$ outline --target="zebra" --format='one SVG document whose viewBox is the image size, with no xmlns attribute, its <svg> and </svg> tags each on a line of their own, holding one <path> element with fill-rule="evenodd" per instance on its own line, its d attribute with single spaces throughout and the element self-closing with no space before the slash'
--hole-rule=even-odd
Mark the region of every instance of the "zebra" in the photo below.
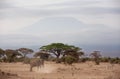
<svg viewBox="0 0 120 79">
<path fill-rule="evenodd" d="M 33 67 L 37 67 L 38 69 L 42 67 L 44 67 L 44 60 L 42 59 L 33 59 L 35 60 L 31 60 L 30 63 L 30 70 L 31 72 Z"/>
</svg>

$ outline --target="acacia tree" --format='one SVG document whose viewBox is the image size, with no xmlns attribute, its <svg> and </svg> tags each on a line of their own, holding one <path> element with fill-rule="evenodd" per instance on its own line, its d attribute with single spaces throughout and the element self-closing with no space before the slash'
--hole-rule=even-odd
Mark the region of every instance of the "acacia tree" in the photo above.
<svg viewBox="0 0 120 79">
<path fill-rule="evenodd" d="M 15 50 L 9 49 L 7 49 L 6 48 L 5 53 L 7 57 L 7 61 L 10 62 L 14 62 L 16 57 L 19 56 L 20 56 L 22 55 Z"/>
<path fill-rule="evenodd" d="M 40 52 L 36 52 L 34 55 L 34 57 L 38 57 L 42 59 L 47 60 L 48 59 L 50 54 L 46 53 L 48 52 L 42 51 L 38 51 Z"/>
<path fill-rule="evenodd" d="M 78 62 L 78 61 L 80 57 L 80 56 L 84 55 L 84 52 L 81 51 L 82 49 L 78 47 L 72 46 L 68 46 L 68 49 L 65 50 L 63 58 L 63 62 L 68 64 L 72 64 L 74 62 Z"/>
<path fill-rule="evenodd" d="M 29 54 L 33 53 L 34 51 L 32 49 L 26 48 L 20 48 L 16 50 L 21 53 L 22 53 L 23 57 L 26 58 L 26 55 Z"/>
<path fill-rule="evenodd" d="M 57 58 L 57 60 L 64 51 L 64 49 L 65 45 L 62 43 L 52 43 L 52 44 L 44 46 L 41 47 L 40 50 L 43 50 L 50 53 L 54 54 Z"/>
<path fill-rule="evenodd" d="M 101 57 L 100 51 L 92 51 L 94 52 L 90 54 L 90 55 L 94 60 L 97 66 L 98 64 L 99 66 L 100 60 L 99 58 Z"/>
<path fill-rule="evenodd" d="M 5 55 L 5 51 L 4 50 L 0 48 L 0 58 L 4 56 Z"/>
<path fill-rule="evenodd" d="M 59 56 L 65 57 L 69 55 L 75 58 L 79 59 L 79 56 L 82 54 L 80 52 L 81 48 L 70 45 L 65 44 L 61 43 L 54 43 L 44 46 L 41 47 L 40 50 L 43 50 L 51 54 L 54 54 L 56 56 L 57 60 L 57 62 L 59 62 L 58 59 L 61 57 Z"/>
<path fill-rule="evenodd" d="M 68 44 L 67 48 L 64 53 L 63 57 L 67 55 L 71 55 L 71 56 L 79 58 L 80 56 L 84 55 L 84 52 L 81 51 L 82 49 L 78 47 L 73 46 L 69 46 Z"/>
</svg>

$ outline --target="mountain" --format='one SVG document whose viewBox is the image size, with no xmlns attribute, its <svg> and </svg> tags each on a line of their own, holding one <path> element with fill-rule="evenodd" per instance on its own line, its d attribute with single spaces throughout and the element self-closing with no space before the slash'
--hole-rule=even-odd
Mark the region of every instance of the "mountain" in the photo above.
<svg viewBox="0 0 120 79">
<path fill-rule="evenodd" d="M 80 31 L 78 30 L 83 28 L 83 23 L 74 18 L 70 17 L 50 17 L 48 18 L 42 19 L 35 23 L 25 28 L 21 29 L 21 32 L 27 33 L 31 34 L 29 33 L 33 34 L 31 33 L 61 33 L 66 32 L 64 33 L 69 32 Z"/>
</svg>

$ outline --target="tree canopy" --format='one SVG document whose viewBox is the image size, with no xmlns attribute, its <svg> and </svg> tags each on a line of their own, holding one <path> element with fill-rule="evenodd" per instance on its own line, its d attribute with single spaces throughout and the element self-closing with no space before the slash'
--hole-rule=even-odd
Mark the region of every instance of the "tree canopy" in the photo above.
<svg viewBox="0 0 120 79">
<path fill-rule="evenodd" d="M 58 59 L 62 54 L 63 57 L 67 55 L 76 56 L 82 55 L 80 54 L 80 50 L 83 50 L 81 48 L 73 46 L 74 45 L 69 45 L 61 43 L 53 43 L 45 46 L 43 46 L 39 49 L 41 50 L 45 50 L 44 51 L 54 54 Z"/>
<path fill-rule="evenodd" d="M 16 50 L 21 53 L 22 53 L 24 58 L 25 58 L 27 54 L 30 54 L 34 52 L 32 49 L 26 48 L 20 48 Z"/>
<path fill-rule="evenodd" d="M 5 51 L 6 57 L 7 55 L 7 60 L 10 62 L 16 61 L 14 60 L 17 56 L 21 56 L 20 52 L 19 54 L 18 51 L 10 49 L 6 49 Z"/>
<path fill-rule="evenodd" d="M 5 55 L 5 51 L 4 50 L 0 48 L 0 58 Z"/>
<path fill-rule="evenodd" d="M 38 57 L 42 59 L 47 60 L 48 59 L 50 54 L 46 53 L 48 52 L 42 51 L 38 51 L 40 52 L 36 52 L 34 55 L 34 57 Z"/>
<path fill-rule="evenodd" d="M 100 51 L 92 51 L 94 52 L 89 55 L 94 58 L 98 58 L 101 57 Z"/>
<path fill-rule="evenodd" d="M 101 56 L 100 51 L 92 51 L 94 52 L 89 55 L 94 59 L 94 60 L 97 66 L 98 64 L 99 66 L 100 60 L 99 59 Z"/>
<path fill-rule="evenodd" d="M 52 44 L 44 46 L 43 45 L 40 49 L 53 54 L 54 54 L 58 59 L 63 52 L 64 52 L 65 46 L 63 43 L 52 43 Z"/>
</svg>

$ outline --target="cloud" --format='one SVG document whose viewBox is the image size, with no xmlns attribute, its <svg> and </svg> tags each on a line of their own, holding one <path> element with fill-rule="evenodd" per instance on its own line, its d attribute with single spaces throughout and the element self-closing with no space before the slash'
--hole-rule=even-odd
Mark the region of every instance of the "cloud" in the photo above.
<svg viewBox="0 0 120 79">
<path fill-rule="evenodd" d="M 4 9 L 13 8 L 13 6 L 6 0 L 1 0 L 0 3 L 0 9 Z"/>
<path fill-rule="evenodd" d="M 1 24 L 0 28 L 2 33 L 0 33 L 1 34 L 8 34 L 12 32 L 10 31 L 15 31 L 15 30 L 23 28 L 35 23 L 36 22 L 41 19 L 49 17 L 53 17 L 57 16 L 62 17 L 73 17 L 87 24 L 103 24 L 107 26 L 111 27 L 114 29 L 119 29 L 119 25 L 120 25 L 119 21 L 120 13 L 120 7 L 118 4 L 120 1 L 116 0 L 115 1 L 111 0 L 110 1 L 106 0 L 102 1 L 98 0 L 99 1 L 89 0 L 68 0 L 70 1 L 66 0 L 56 1 L 53 2 L 53 0 L 47 1 L 39 0 L 33 1 L 31 0 L 30 2 L 27 0 L 22 0 L 18 1 L 14 0 L 5 0 L 0 2 L 1 6 L 0 13 L 0 24 Z"/>
<path fill-rule="evenodd" d="M 6 19 L 2 19 L 0 22 L 0 35 L 3 34 L 16 34 L 16 31 L 19 29 L 23 28 L 32 24 L 32 22 L 34 22 L 38 19 L 40 18 L 34 18 L 28 17 L 30 18 L 21 18 L 17 19 L 17 18 Z"/>
<path fill-rule="evenodd" d="M 115 29 L 113 29 L 110 27 L 106 26 L 102 24 L 85 24 L 76 19 L 72 17 L 51 17 L 43 19 L 42 19 L 35 23 L 30 26 L 23 28 L 19 30 L 18 29 L 16 33 L 13 37 L 13 35 L 4 36 L 0 39 L 3 40 L 1 45 L 7 45 L 9 41 L 7 39 L 11 40 L 11 42 L 9 43 L 20 44 L 23 42 L 27 45 L 38 44 L 57 42 L 70 43 L 76 43 L 94 45 L 119 45 L 119 41 L 120 39 L 119 34 L 119 30 Z"/>
<path fill-rule="evenodd" d="M 120 13 L 120 6 L 118 5 L 120 2 L 119 0 L 95 0 L 59 0 L 61 1 L 55 0 L 45 0 L 47 1 L 41 0 L 5 0 L 0 2 L 1 6 L 0 7 L 0 35 L 2 35 L 6 34 L 7 36 L 4 37 L 10 36 L 8 35 L 10 34 L 15 34 L 15 38 L 11 37 L 2 39 L 0 40 L 4 40 L 1 45 L 6 44 L 7 39 L 8 39 L 14 43 L 22 43 L 22 41 L 27 42 L 29 41 L 32 46 L 32 41 L 36 40 L 34 38 L 39 39 L 35 42 L 35 44 L 40 43 L 39 40 L 45 40 L 43 41 L 53 42 L 57 41 L 62 42 L 75 42 L 91 44 L 119 44 L 119 38 L 120 40 L 119 34 L 118 36 L 120 30 L 119 25 L 120 25 L 119 21 Z M 18 40 L 16 36 L 21 36 L 26 34 L 28 34 L 29 36 L 20 37 Z M 33 35 L 31 39 L 26 39 L 30 37 L 30 34 Z M 24 31 L 23 29 L 27 29 L 27 32 L 26 30 Z M 23 30 L 21 32 L 20 29 L 22 29 Z M 22 34 L 18 35 L 16 35 L 20 33 Z M 36 36 L 38 37 L 33 37 Z"/>
<path fill-rule="evenodd" d="M 94 0 L 87 1 L 79 0 L 81 1 L 77 0 L 73 1 L 72 0 L 70 1 L 66 0 L 58 1 L 51 2 L 53 1 L 42 1 L 44 0 L 37 1 L 39 0 L 33 1 L 31 0 L 29 3 L 28 0 L 24 1 L 23 0 L 19 1 L 11 0 L 12 2 L 10 3 L 9 1 L 9 5 L 12 4 L 12 8 L 10 7 L 8 7 L 7 11 L 4 7 L 5 11 L 0 12 L 4 15 L 8 14 L 13 15 L 12 17 L 16 16 L 14 17 L 28 16 L 30 17 L 35 16 L 33 17 L 37 16 L 42 17 L 40 16 L 46 17 L 44 16 L 59 15 L 57 16 L 61 15 L 74 14 L 72 15 L 79 14 L 77 15 L 84 14 L 88 14 L 86 15 L 92 14 L 90 15 L 98 14 L 102 14 L 106 13 L 111 14 L 109 13 L 115 14 L 120 13 L 120 6 L 114 4 L 114 3 L 118 3 L 118 1 L 110 1 L 108 2 L 107 0 L 103 1 L 92 1 Z M 5 4 L 5 2 L 1 4 L 5 5 L 3 6 L 9 6 Z M 36 5 L 37 4 L 39 5 Z M 18 5 L 20 6 L 17 6 Z"/>
</svg>

